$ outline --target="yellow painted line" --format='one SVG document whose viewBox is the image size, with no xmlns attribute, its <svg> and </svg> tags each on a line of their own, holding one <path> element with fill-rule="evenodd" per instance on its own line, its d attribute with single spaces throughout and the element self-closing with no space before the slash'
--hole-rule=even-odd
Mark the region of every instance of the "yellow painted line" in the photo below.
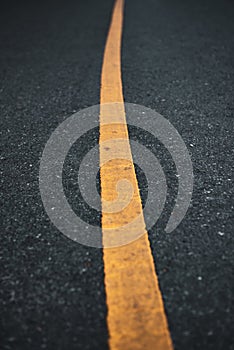
<svg viewBox="0 0 234 350">
<path fill-rule="evenodd" d="M 105 48 L 102 71 L 100 101 L 100 148 L 102 215 L 103 246 L 108 247 L 114 243 L 121 244 L 121 239 L 128 235 L 133 239 L 140 236 L 136 241 L 120 247 L 108 248 L 103 249 L 106 297 L 108 310 L 107 320 L 109 335 L 109 346 L 111 350 L 169 350 L 173 349 L 162 299 L 144 220 L 141 201 L 129 143 L 123 99 L 121 73 L 121 44 L 124 0 L 116 0 Z M 127 179 L 133 184 L 129 188 L 129 183 L 122 181 L 117 197 L 116 184 L 123 179 Z M 116 139 L 121 139 L 121 144 L 116 143 Z M 118 211 L 118 206 L 123 209 Z M 130 199 L 130 203 L 125 205 Z"/>
</svg>

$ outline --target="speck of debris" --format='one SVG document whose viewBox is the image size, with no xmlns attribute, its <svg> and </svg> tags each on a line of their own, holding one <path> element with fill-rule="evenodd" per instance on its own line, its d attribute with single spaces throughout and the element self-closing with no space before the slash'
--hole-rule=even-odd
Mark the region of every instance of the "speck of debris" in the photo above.
<svg viewBox="0 0 234 350">
<path fill-rule="evenodd" d="M 224 232 L 218 231 L 218 235 L 223 236 L 224 236 Z"/>
</svg>

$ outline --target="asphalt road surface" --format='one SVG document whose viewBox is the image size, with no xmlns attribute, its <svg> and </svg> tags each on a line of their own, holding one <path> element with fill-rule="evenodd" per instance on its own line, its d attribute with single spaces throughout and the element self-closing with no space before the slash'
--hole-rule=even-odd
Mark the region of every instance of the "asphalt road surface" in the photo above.
<svg viewBox="0 0 234 350">
<path fill-rule="evenodd" d="M 114 1 L 79 0 L 72 2 L 4 2 L 0 8 L 0 92 L 1 154 L 1 199 L 2 207 L 0 255 L 1 286 L 0 291 L 0 349 L 9 350 L 46 349 L 57 350 L 90 349 L 103 350 L 108 348 L 107 312 L 102 251 L 75 243 L 62 235 L 50 221 L 42 204 L 38 183 L 40 159 L 45 145 L 51 134 L 60 123 L 75 112 L 100 102 L 100 81 L 103 53 Z M 136 130 L 130 130 L 130 138 L 139 138 L 160 159 L 169 184 L 169 195 L 163 215 L 149 233 L 149 237 L 158 275 L 171 335 L 175 349 L 225 350 L 234 348 L 233 333 L 234 246 L 233 241 L 233 187 L 234 149 L 233 141 L 234 121 L 233 116 L 234 74 L 234 4 L 231 0 L 184 1 L 127 0 L 125 8 L 122 53 L 122 74 L 125 101 L 152 108 L 168 119 L 180 133 L 191 155 L 194 171 L 194 192 L 186 217 L 171 235 L 164 233 L 165 223 L 170 214 L 176 192 L 177 183 L 171 158 L 148 136 L 142 135 Z M 73 149 L 68 160 L 64 183 L 72 205 L 82 212 L 76 182 L 77 152 Z M 98 143 L 98 131 L 82 141 L 83 152 Z M 144 177 L 139 171 L 138 178 L 143 202 L 146 195 Z"/>
</svg>

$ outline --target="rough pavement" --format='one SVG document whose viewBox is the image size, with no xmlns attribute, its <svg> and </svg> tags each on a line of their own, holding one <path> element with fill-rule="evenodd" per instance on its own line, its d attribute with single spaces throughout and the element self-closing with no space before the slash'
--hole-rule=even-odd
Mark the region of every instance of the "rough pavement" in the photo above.
<svg viewBox="0 0 234 350">
<path fill-rule="evenodd" d="M 0 251 L 1 267 L 0 303 L 1 307 L 0 324 L 1 349 L 103 349 L 107 349 L 106 313 L 102 255 L 100 250 L 79 245 L 65 238 L 51 223 L 43 207 L 38 187 L 39 160 L 45 144 L 55 127 L 75 111 L 99 103 L 99 88 L 102 57 L 113 1 L 95 1 L 87 0 L 74 2 L 54 2 L 33 4 L 28 2 L 1 4 L 0 19 L 0 91 L 2 220 Z M 163 230 L 175 198 L 177 182 L 171 158 L 158 143 L 135 130 L 130 130 L 130 137 L 139 139 L 158 156 L 167 175 L 170 196 L 163 216 L 149 234 L 173 341 L 176 349 L 233 349 L 232 333 L 233 313 L 233 183 L 233 101 L 234 5 L 230 0 L 178 1 L 128 0 L 126 6 L 123 42 L 122 65 L 125 100 L 152 108 L 170 120 L 180 133 L 191 153 L 194 169 L 194 193 L 190 208 L 184 220 L 172 234 L 165 234 Z M 139 182 L 144 196 L 145 177 L 139 172 Z M 99 140 L 97 133 L 91 136 L 84 147 Z M 68 160 L 76 164 L 78 160 L 74 151 Z M 76 195 L 71 198 L 76 206 Z"/>
</svg>

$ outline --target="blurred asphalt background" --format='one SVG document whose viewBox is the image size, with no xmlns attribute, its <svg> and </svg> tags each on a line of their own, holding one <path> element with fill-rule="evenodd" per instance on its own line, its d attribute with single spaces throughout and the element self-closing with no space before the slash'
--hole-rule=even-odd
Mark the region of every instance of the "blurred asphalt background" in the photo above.
<svg viewBox="0 0 234 350">
<path fill-rule="evenodd" d="M 0 244 L 0 349 L 28 350 L 37 349 L 59 350 L 88 349 L 107 350 L 107 337 L 105 296 L 103 280 L 102 250 L 82 246 L 67 239 L 52 225 L 42 205 L 38 185 L 39 162 L 44 146 L 54 129 L 66 118 L 78 110 L 99 103 L 99 88 L 102 58 L 113 2 L 108 0 L 79 0 L 73 1 L 39 3 L 10 1 L 0 6 L 0 73 L 1 195 L 2 214 Z M 130 131 L 132 139 L 137 137 L 159 157 L 170 184 L 168 202 L 163 216 L 149 234 L 174 345 L 177 350 L 233 349 L 233 293 L 234 285 L 233 268 L 234 264 L 233 223 L 234 114 L 233 109 L 234 83 L 234 3 L 230 0 L 157 0 L 126 0 L 122 58 L 124 94 L 126 101 L 150 107 L 169 119 L 182 136 L 191 154 L 194 167 L 194 194 L 187 216 L 173 234 L 164 234 L 163 229 L 173 203 L 171 199 L 176 193 L 176 179 L 170 157 L 149 137 Z M 98 141 L 98 133 L 85 140 L 84 149 Z M 139 175 L 139 182 L 144 196 L 144 182 Z M 77 162 L 76 151 L 70 157 L 70 161 Z M 68 191 L 72 189 L 74 178 L 68 185 Z M 71 199 L 75 207 L 77 197 Z"/>
</svg>

